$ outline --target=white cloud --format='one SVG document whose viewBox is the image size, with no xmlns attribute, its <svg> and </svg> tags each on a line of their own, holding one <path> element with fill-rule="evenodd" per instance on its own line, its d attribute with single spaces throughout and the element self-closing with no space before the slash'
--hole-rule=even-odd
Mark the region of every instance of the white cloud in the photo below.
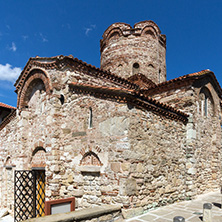
<svg viewBox="0 0 222 222">
<path fill-rule="evenodd" d="M 45 36 L 44 37 L 42 33 L 39 33 L 40 36 L 43 42 L 48 42 L 48 38 L 47 40 Z"/>
<path fill-rule="evenodd" d="M 29 37 L 30 36 L 24 35 L 22 37 L 25 42 Z"/>
<path fill-rule="evenodd" d="M 96 25 L 89 25 L 91 26 L 87 28 L 83 28 L 85 29 L 85 35 L 88 36 L 89 32 L 95 29 L 96 27 Z"/>
<path fill-rule="evenodd" d="M 14 42 L 12 42 L 12 44 L 10 48 L 8 49 L 14 52 L 18 49 L 17 48 Z"/>
<path fill-rule="evenodd" d="M 4 80 L 8 81 L 13 82 L 17 79 L 22 70 L 20 69 L 22 68 L 16 67 L 12 68 L 12 66 L 11 65 L 7 63 L 8 64 L 4 65 L 0 64 L 0 80 Z"/>
</svg>

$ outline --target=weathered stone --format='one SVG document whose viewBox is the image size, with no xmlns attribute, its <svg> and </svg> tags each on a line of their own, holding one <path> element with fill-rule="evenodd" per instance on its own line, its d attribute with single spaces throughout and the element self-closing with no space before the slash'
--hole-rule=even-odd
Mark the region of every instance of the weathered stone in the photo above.
<svg viewBox="0 0 222 222">
<path fill-rule="evenodd" d="M 113 170 L 115 172 L 120 172 L 120 163 L 111 163 L 111 170 Z"/>
<path fill-rule="evenodd" d="M 86 134 L 86 132 L 73 132 L 72 134 L 72 138 L 73 137 L 85 136 Z"/>
<path fill-rule="evenodd" d="M 84 195 L 84 191 L 80 190 L 78 190 L 74 189 L 72 192 L 75 197 L 82 197 Z"/>
<path fill-rule="evenodd" d="M 129 196 L 137 194 L 137 184 L 135 179 L 129 179 L 127 180 L 126 181 L 126 192 L 125 190 L 127 196 L 128 194 Z"/>
<path fill-rule="evenodd" d="M 136 216 L 141 215 L 143 213 L 143 209 L 141 206 L 140 208 L 130 209 L 122 209 L 122 214 L 124 219 L 126 219 Z"/>
</svg>

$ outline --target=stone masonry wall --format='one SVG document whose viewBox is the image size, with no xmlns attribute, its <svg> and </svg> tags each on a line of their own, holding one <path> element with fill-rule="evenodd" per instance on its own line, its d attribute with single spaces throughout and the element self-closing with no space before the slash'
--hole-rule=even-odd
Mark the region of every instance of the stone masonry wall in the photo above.
<svg viewBox="0 0 222 222">
<path fill-rule="evenodd" d="M 77 200 L 77 208 L 83 208 L 102 204 L 119 203 L 126 208 L 136 207 L 141 209 L 142 211 L 157 205 L 161 205 L 178 200 L 184 199 L 186 190 L 185 171 L 186 167 L 185 144 L 184 140 L 186 132 L 186 126 L 181 122 L 164 118 L 149 111 L 144 111 L 130 105 L 117 103 L 116 101 L 104 100 L 87 95 L 77 94 L 70 92 L 66 84 L 76 75 L 73 71 L 64 82 L 56 82 L 65 72 L 55 72 L 50 74 L 53 85 L 58 85 L 49 96 L 43 91 L 34 93 L 35 105 L 18 112 L 16 118 L 0 131 L 1 137 L 0 145 L 1 159 L 1 172 L 3 172 L 4 162 L 9 156 L 13 166 L 12 171 L 20 169 L 31 169 L 34 152 L 36 148 L 41 147 L 46 151 L 46 200 L 63 198 L 75 196 Z M 4 182 L 2 175 L 1 180 L 1 206 L 6 206 L 14 203 L 9 197 L 5 198 Z M 59 98 L 62 93 L 65 99 L 64 105 Z M 89 125 L 90 112 L 92 112 L 92 126 Z"/>
<path fill-rule="evenodd" d="M 101 41 L 101 68 L 115 74 L 128 79 L 132 75 L 140 73 L 144 74 L 147 78 L 152 80 L 155 84 L 166 81 L 166 61 L 165 56 L 166 52 L 166 48 L 165 41 L 163 44 L 163 35 L 161 35 L 158 26 L 152 22 L 148 21 L 144 21 L 135 25 L 133 30 L 129 25 L 121 23 L 117 23 L 113 24 L 104 32 L 103 37 Z"/>
<path fill-rule="evenodd" d="M 47 166 L 48 182 L 47 197 L 56 198 L 59 196 L 63 198 L 73 195 L 77 197 L 79 207 L 87 207 L 104 203 L 122 203 L 126 208 L 131 207 L 153 207 L 152 203 L 158 205 L 185 198 L 185 151 L 183 142 L 186 132 L 185 127 L 182 123 L 162 118 L 151 113 L 142 111 L 135 108 L 129 109 L 127 105 L 109 101 L 105 101 L 87 96 L 73 94 L 63 106 L 59 113 L 66 114 L 66 121 L 62 124 L 58 134 L 59 144 L 57 141 L 58 162 L 51 161 Z M 80 164 L 83 157 L 88 151 L 93 151 L 98 157 L 102 164 L 100 168 L 100 174 L 89 170 L 83 172 Z M 89 128 L 88 120 L 89 116 L 89 108 L 91 108 L 93 113 L 93 127 Z M 58 122 L 62 121 L 63 117 L 56 120 Z"/>
<path fill-rule="evenodd" d="M 181 87 L 181 88 L 157 94 L 153 97 L 163 102 L 165 102 L 187 113 L 192 114 L 187 125 L 187 151 L 186 149 L 187 162 L 186 166 L 187 170 L 187 174 L 188 196 L 192 197 L 198 194 L 209 191 L 213 189 L 218 188 L 221 182 L 221 128 L 220 123 L 221 113 L 220 100 L 209 79 L 206 79 L 198 82 L 194 82 L 192 86 Z M 203 87 L 207 87 L 212 97 L 213 101 L 208 100 L 208 113 L 206 117 L 204 114 L 204 102 L 201 97 L 200 92 Z"/>
<path fill-rule="evenodd" d="M 12 168 L 12 175 L 15 169 L 31 169 L 33 158 L 36 148 L 41 147 L 45 150 L 46 188 L 46 200 L 65 198 L 75 196 L 77 208 L 91 207 L 97 205 L 117 203 L 122 205 L 125 209 L 137 208 L 141 213 L 147 209 L 191 197 L 202 192 L 218 187 L 220 178 L 220 154 L 219 149 L 220 131 L 218 127 L 220 110 L 216 94 L 208 82 L 208 86 L 215 101 L 214 116 L 209 110 L 209 116 L 199 118 L 202 112 L 194 111 L 200 108 L 198 96 L 199 96 L 200 87 L 183 88 L 157 96 L 156 98 L 166 97 L 165 102 L 174 103 L 176 107 L 192 114 L 187 125 L 179 121 L 167 119 L 150 111 L 142 110 L 130 104 L 122 104 L 110 99 L 105 100 L 92 96 L 76 93 L 68 88 L 68 83 L 74 81 L 81 83 L 89 83 L 87 74 L 74 72 L 69 69 L 61 71 L 53 70 L 49 72 L 53 88 L 52 94 L 48 95 L 43 91 L 34 93 L 31 102 L 36 106 L 30 106 L 17 114 L 16 118 L 0 131 L 0 152 L 1 156 L 0 167 L 2 174 L 0 180 L 1 191 L 0 196 L 1 206 L 8 207 L 13 206 L 13 197 L 7 195 L 7 189 L 12 186 L 13 181 L 5 181 L 8 174 L 5 164 L 9 157 Z M 113 86 L 115 84 L 98 79 L 101 85 Z M 61 99 L 62 94 L 64 98 L 64 104 Z"/>
</svg>

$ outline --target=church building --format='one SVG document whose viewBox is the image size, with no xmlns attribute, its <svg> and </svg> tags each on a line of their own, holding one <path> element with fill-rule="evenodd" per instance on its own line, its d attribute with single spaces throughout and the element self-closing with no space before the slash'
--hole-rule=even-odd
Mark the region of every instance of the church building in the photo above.
<svg viewBox="0 0 222 222">
<path fill-rule="evenodd" d="M 0 206 L 13 211 L 16 221 L 48 214 L 47 207 L 51 201 L 74 201 L 75 208 L 79 209 L 108 204 L 120 204 L 123 210 L 133 210 L 142 213 L 152 208 L 169 204 L 173 202 L 192 199 L 197 195 L 219 188 L 221 184 L 221 136 L 222 90 L 213 72 L 205 70 L 185 75 L 166 81 L 166 37 L 153 21 L 141 21 L 132 27 L 125 23 L 114 23 L 106 29 L 100 42 L 101 67 L 97 68 L 72 56 L 34 57 L 29 60 L 15 83 L 15 90 L 17 94 L 17 108 L 0 103 Z"/>
</svg>

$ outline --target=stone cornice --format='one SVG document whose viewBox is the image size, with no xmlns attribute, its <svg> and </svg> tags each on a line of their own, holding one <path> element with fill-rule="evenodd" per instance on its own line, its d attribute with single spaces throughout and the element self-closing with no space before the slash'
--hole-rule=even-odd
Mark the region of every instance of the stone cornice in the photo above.
<svg viewBox="0 0 222 222">
<path fill-rule="evenodd" d="M 168 118 L 183 121 L 181 122 L 186 123 L 189 115 L 174 108 L 166 104 L 160 102 L 152 98 L 139 93 L 138 91 L 111 87 L 97 86 L 95 86 L 87 84 L 81 84 L 74 82 L 73 82 L 69 84 L 69 87 L 77 93 L 83 94 L 87 94 L 92 95 L 98 98 L 105 99 L 111 99 L 121 103 L 130 103 L 138 107 L 140 107 L 147 110 L 151 110 L 159 115 L 164 116 Z"/>
</svg>

